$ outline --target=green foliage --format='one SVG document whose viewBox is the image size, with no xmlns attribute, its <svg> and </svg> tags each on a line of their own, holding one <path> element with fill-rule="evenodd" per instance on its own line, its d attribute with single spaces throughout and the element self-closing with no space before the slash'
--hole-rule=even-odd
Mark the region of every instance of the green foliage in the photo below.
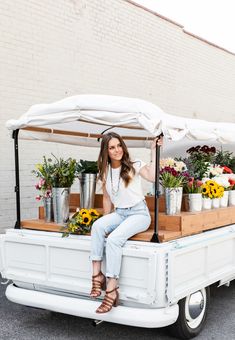
<svg viewBox="0 0 235 340">
<path fill-rule="evenodd" d="M 44 155 L 43 158 L 43 162 L 41 163 L 36 164 L 36 170 L 32 170 L 32 173 L 37 177 L 41 179 L 45 180 L 45 185 L 44 183 L 45 188 L 48 188 L 52 186 L 52 179 L 51 177 L 53 172 L 53 168 L 52 159 L 50 158 L 47 159 Z"/>
<path fill-rule="evenodd" d="M 221 148 L 220 150 L 217 150 L 215 157 L 215 164 L 223 166 L 227 166 L 228 167 L 235 173 L 235 157 L 233 156 L 233 152 L 225 151 Z"/>
<path fill-rule="evenodd" d="M 161 185 L 165 188 L 174 188 L 183 186 L 186 180 L 186 178 L 185 177 L 180 175 L 176 176 L 175 176 L 168 172 L 162 172 L 160 176 L 160 181 Z"/>
<path fill-rule="evenodd" d="M 78 175 L 80 173 L 84 173 L 97 174 L 98 172 L 98 166 L 97 161 L 80 160 L 80 161 L 76 163 L 76 175 Z"/>
<path fill-rule="evenodd" d="M 196 179 L 202 179 L 207 172 L 210 166 L 210 164 L 207 160 L 206 162 L 202 154 L 196 155 L 198 154 L 191 154 L 189 158 L 182 160 L 186 163 L 188 171 L 190 176 L 194 177 Z"/>
<path fill-rule="evenodd" d="M 203 185 L 202 181 L 198 180 L 194 180 L 194 178 L 190 178 L 188 182 L 185 184 L 183 188 L 183 192 L 188 194 L 191 193 L 201 193 L 202 191 L 202 183 Z"/>
<path fill-rule="evenodd" d="M 52 187 L 64 188 L 71 187 L 74 181 L 75 177 L 76 164 L 76 160 L 71 158 L 69 158 L 65 160 L 61 158 L 57 158 L 57 157 L 53 155 L 54 159 L 54 163 L 52 164 L 52 168 L 51 179 Z"/>
<path fill-rule="evenodd" d="M 215 147 L 210 147 L 206 145 L 202 146 L 199 145 L 195 147 L 192 147 L 186 151 L 189 155 L 189 156 L 181 161 L 185 162 L 190 176 L 194 177 L 196 179 L 202 179 L 208 170 L 211 162 L 211 164 L 214 164 L 215 160 L 215 155 L 216 151 Z"/>
</svg>

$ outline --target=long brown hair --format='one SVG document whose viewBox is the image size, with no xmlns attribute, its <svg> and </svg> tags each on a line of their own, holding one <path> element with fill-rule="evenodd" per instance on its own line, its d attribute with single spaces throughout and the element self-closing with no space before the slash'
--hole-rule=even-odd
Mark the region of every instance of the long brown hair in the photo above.
<svg viewBox="0 0 235 340">
<path fill-rule="evenodd" d="M 100 151 L 98 159 L 99 177 L 99 178 L 103 183 L 106 179 L 107 166 L 111 163 L 111 161 L 108 155 L 108 147 L 109 141 L 113 138 L 114 138 L 118 139 L 121 145 L 123 152 L 123 156 L 121 160 L 121 169 L 120 176 L 123 180 L 125 184 L 126 188 L 130 182 L 132 178 L 135 174 L 135 170 L 133 166 L 133 162 L 131 162 L 128 150 L 126 145 L 124 141 L 121 136 L 114 132 L 110 132 L 108 133 L 103 135 L 101 145 Z"/>
</svg>

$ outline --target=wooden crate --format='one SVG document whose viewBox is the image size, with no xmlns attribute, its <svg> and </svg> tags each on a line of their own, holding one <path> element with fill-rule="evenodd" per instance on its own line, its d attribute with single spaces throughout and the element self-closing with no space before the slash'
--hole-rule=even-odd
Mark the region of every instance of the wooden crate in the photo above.
<svg viewBox="0 0 235 340">
<path fill-rule="evenodd" d="M 235 223 L 235 207 L 220 208 L 194 213 L 183 211 L 177 215 L 169 216 L 164 213 L 165 207 L 165 202 L 164 197 L 161 196 L 159 200 L 159 213 L 158 217 L 159 223 L 159 238 L 161 242 L 172 240 L 178 238 L 203 232 L 204 231 Z M 43 207 L 39 207 L 39 219 L 22 221 L 22 228 L 51 231 L 62 232 L 62 226 L 52 223 L 45 223 L 44 219 L 44 211 Z M 142 241 L 151 241 L 154 230 L 154 196 L 147 196 L 146 201 L 151 213 L 152 221 L 149 229 L 145 232 L 134 235 L 131 239 Z M 79 194 L 71 194 L 70 207 L 71 212 L 74 212 L 79 205 Z M 95 206 L 98 210 L 102 210 L 102 195 L 96 195 L 95 200 Z"/>
</svg>

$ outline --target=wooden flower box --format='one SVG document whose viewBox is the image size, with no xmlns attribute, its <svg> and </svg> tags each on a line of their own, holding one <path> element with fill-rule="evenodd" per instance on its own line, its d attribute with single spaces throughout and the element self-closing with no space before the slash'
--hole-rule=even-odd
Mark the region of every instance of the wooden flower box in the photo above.
<svg viewBox="0 0 235 340">
<path fill-rule="evenodd" d="M 203 232 L 204 231 L 228 225 L 235 223 L 235 207 L 220 208 L 194 213 L 183 211 L 180 214 L 171 216 L 165 214 L 165 203 L 163 195 L 159 201 L 159 238 L 161 242 L 167 241 Z M 54 223 L 46 223 L 44 220 L 44 211 L 43 207 L 39 207 L 39 219 L 22 221 L 22 228 L 60 232 L 62 232 L 62 227 Z M 151 213 L 152 218 L 152 222 L 148 230 L 145 232 L 137 234 L 130 239 L 142 241 L 150 241 L 152 237 L 154 229 L 154 196 L 147 196 L 146 201 Z M 79 207 L 79 194 L 71 194 L 70 205 L 70 211 L 75 212 L 77 207 Z M 97 194 L 95 198 L 95 207 L 100 210 L 102 209 L 102 195 Z"/>
</svg>

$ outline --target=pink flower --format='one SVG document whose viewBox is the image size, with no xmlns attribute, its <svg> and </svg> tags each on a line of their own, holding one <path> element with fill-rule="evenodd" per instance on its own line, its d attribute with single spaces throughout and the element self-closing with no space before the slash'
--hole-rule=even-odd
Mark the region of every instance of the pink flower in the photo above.
<svg viewBox="0 0 235 340">
<path fill-rule="evenodd" d="M 36 200 L 39 201 L 41 200 L 41 196 L 39 194 L 37 197 L 36 195 Z"/>
<path fill-rule="evenodd" d="M 36 189 L 39 190 L 40 190 L 40 188 L 38 182 L 35 186 Z"/>
<path fill-rule="evenodd" d="M 39 181 L 39 186 L 42 187 L 45 183 L 45 179 L 40 178 Z"/>
</svg>

